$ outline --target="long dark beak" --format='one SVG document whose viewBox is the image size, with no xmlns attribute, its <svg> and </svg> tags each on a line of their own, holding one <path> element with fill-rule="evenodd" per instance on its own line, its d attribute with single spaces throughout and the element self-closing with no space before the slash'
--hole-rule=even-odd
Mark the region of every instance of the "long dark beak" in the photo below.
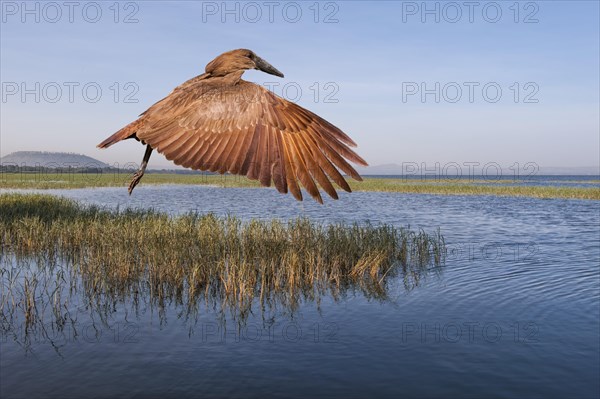
<svg viewBox="0 0 600 399">
<path fill-rule="evenodd" d="M 283 73 L 282 73 L 270 64 L 263 59 L 257 56 L 256 56 L 254 60 L 257 69 L 267 73 L 270 74 L 280 77 L 284 77 Z"/>
</svg>

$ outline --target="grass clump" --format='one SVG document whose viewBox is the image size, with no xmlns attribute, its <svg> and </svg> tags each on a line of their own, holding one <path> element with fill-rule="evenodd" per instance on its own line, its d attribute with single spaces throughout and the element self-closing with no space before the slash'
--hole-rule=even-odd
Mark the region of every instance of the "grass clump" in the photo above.
<svg viewBox="0 0 600 399">
<path fill-rule="evenodd" d="M 234 216 L 218 217 L 212 214 L 191 213 L 176 217 L 149 210 L 109 210 L 93 206 L 83 206 L 71 200 L 40 194 L 0 194 L 0 247 L 2 257 L 10 261 L 2 270 L 2 287 L 13 287 L 16 280 L 24 290 L 2 289 L 1 307 L 22 303 L 21 309 L 35 307 L 32 281 L 46 280 L 42 286 L 71 286 L 65 291 L 82 290 L 89 302 L 101 308 L 101 301 L 112 301 L 144 295 L 161 306 L 170 301 L 186 305 L 192 312 L 199 299 L 222 306 L 242 318 L 250 311 L 253 302 L 259 301 L 262 307 L 282 305 L 294 309 L 302 299 L 316 300 L 326 292 L 336 297 L 348 290 L 360 290 L 369 297 L 386 298 L 388 279 L 401 273 L 411 281 L 416 282 L 420 273 L 430 265 L 437 266 L 443 262 L 446 250 L 443 237 L 386 225 L 376 226 L 368 224 L 320 224 L 304 218 L 287 221 L 274 220 L 268 221 L 253 220 L 244 222 Z M 34 258 L 41 275 L 25 276 L 26 280 L 9 278 L 15 261 Z M 45 268 L 58 263 L 69 266 L 59 272 Z"/>
</svg>

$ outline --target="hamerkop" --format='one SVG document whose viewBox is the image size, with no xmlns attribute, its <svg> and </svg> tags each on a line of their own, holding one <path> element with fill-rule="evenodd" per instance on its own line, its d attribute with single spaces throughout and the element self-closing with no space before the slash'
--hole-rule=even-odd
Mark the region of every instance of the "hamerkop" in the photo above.
<svg viewBox="0 0 600 399">
<path fill-rule="evenodd" d="M 129 195 L 142 178 L 152 151 L 156 150 L 177 165 L 198 170 L 243 175 L 260 182 L 264 186 L 270 186 L 272 180 L 279 193 L 291 192 L 296 199 L 302 200 L 299 181 L 316 201 L 323 203 L 317 184 L 334 199 L 338 197 L 332 181 L 347 192 L 352 191 L 338 169 L 357 180 L 363 180 L 347 160 L 367 167 L 366 162 L 348 147 L 357 146 L 351 138 L 331 123 L 298 105 L 278 96 L 261 86 L 241 79 L 244 70 L 255 69 L 280 77 L 285 75 L 250 50 L 238 49 L 221 54 L 207 65 L 204 74 L 195 77 L 178 86 L 167 96 L 153 105 L 132 122 L 99 144 L 98 148 L 105 148 L 124 139 L 134 138 L 147 146 L 140 169 L 134 174 L 128 189 Z"/>
</svg>

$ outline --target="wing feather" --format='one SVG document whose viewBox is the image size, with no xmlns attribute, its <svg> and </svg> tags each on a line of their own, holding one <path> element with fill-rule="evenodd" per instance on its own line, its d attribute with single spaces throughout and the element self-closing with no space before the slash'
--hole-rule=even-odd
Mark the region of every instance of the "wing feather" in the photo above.
<svg viewBox="0 0 600 399">
<path fill-rule="evenodd" d="M 223 174 L 229 171 L 233 164 L 233 159 L 235 151 L 240 147 L 240 143 L 246 135 L 242 134 L 236 134 L 232 133 L 229 141 L 227 145 L 224 149 L 217 161 L 217 172 Z"/>
<path fill-rule="evenodd" d="M 194 135 L 186 144 L 186 146 L 183 151 L 178 157 L 180 159 L 181 165 L 188 168 L 193 166 L 192 160 L 198 151 L 200 147 L 197 143 L 202 139 L 201 135 Z"/>
<path fill-rule="evenodd" d="M 343 189 L 348 192 L 352 192 L 348 184 L 343 177 L 336 168 L 318 146 L 318 143 L 314 139 L 312 135 L 308 134 L 306 138 L 306 142 L 308 146 L 312 148 L 315 158 L 321 167 L 329 176 L 332 179 Z"/>
<path fill-rule="evenodd" d="M 182 157 L 185 152 L 193 143 L 197 137 L 193 133 L 189 131 L 185 131 L 184 134 L 180 135 L 177 141 L 173 141 L 163 146 L 157 146 L 157 150 L 159 147 L 167 159 L 175 161 L 176 164 L 181 165 L 183 160 Z M 152 140 L 147 142 L 152 145 Z"/>
<path fill-rule="evenodd" d="M 199 153 L 199 158 L 194 159 L 195 165 L 199 166 L 200 170 L 211 170 L 212 164 L 209 162 L 212 156 L 218 149 L 221 144 L 225 139 L 224 134 L 213 134 L 209 136 L 211 137 L 210 144 L 204 143 L 205 149 L 200 155 Z"/>
<path fill-rule="evenodd" d="M 313 177 L 326 192 L 334 199 L 338 199 L 338 196 L 333 186 L 328 178 L 325 174 L 316 160 L 317 155 L 316 155 L 311 147 L 307 143 L 305 138 L 301 135 L 297 135 L 297 141 L 302 150 L 305 155 L 305 159 L 309 167 L 310 172 Z"/>
<path fill-rule="evenodd" d="M 239 135 L 238 144 L 236 142 L 237 148 L 234 152 L 234 155 L 231 157 L 230 166 L 228 170 L 230 173 L 244 175 L 241 171 L 245 160 L 249 151 L 250 146 L 253 139 L 253 134 L 247 133 L 249 132 L 245 132 Z"/>
<path fill-rule="evenodd" d="M 296 169 L 293 164 L 293 155 L 290 148 L 288 141 L 285 136 L 280 136 L 285 155 L 284 158 L 286 173 L 286 178 L 288 187 L 292 194 L 297 200 L 302 201 L 303 197 L 297 181 L 298 178 L 296 173 Z"/>
<path fill-rule="evenodd" d="M 290 147 L 293 160 L 292 164 L 296 169 L 296 173 L 299 180 L 312 197 L 319 202 L 322 203 L 322 199 L 318 189 L 310 173 L 303 153 L 295 136 L 293 135 L 287 135 L 286 139 Z"/>
<path fill-rule="evenodd" d="M 269 187 L 271 184 L 271 166 L 274 161 L 272 157 L 272 146 L 275 144 L 271 142 L 270 130 L 265 126 L 262 127 L 263 131 L 261 135 L 261 147 L 260 152 L 257 152 L 257 156 L 256 163 L 260 162 L 259 180 L 261 183 L 261 185 Z"/>
<path fill-rule="evenodd" d="M 244 175 L 252 179 L 254 167 L 254 156 L 256 152 L 258 146 L 259 136 L 259 124 L 251 131 L 252 138 L 247 151 L 244 157 L 244 160 L 240 169 L 240 174 Z"/>
<path fill-rule="evenodd" d="M 332 181 L 347 192 L 351 189 L 340 171 L 360 181 L 360 176 L 348 161 L 363 165 L 368 164 L 350 148 L 356 146 L 353 140 L 338 128 L 310 111 L 277 96 L 260 86 L 244 81 L 219 85 L 216 80 L 225 78 L 208 78 L 198 80 L 175 91 L 142 114 L 136 136 L 177 164 L 196 169 L 244 175 L 266 186 L 274 185 L 280 193 L 290 192 L 297 200 L 302 200 L 301 184 L 314 199 L 322 203 L 319 186 L 334 199 L 339 198 Z"/>
<path fill-rule="evenodd" d="M 206 162 L 208 166 L 208 170 L 212 172 L 216 172 L 219 168 L 219 161 L 224 151 L 234 135 L 235 133 L 227 132 L 222 134 L 221 133 L 222 138 L 218 145 L 215 145 L 212 154 L 208 156 Z"/>
<path fill-rule="evenodd" d="M 287 187 L 285 165 L 283 160 L 284 156 L 282 143 L 278 133 L 274 127 L 270 126 L 269 131 L 270 139 L 273 144 L 270 148 L 271 149 L 272 169 L 272 175 L 275 186 L 280 193 L 287 193 Z"/>
</svg>

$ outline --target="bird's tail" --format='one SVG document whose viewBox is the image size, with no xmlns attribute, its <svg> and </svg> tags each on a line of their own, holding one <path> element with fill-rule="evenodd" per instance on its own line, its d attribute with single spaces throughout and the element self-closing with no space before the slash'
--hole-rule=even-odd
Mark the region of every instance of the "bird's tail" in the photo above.
<svg viewBox="0 0 600 399">
<path fill-rule="evenodd" d="M 113 144 L 123 140 L 131 137 L 135 135 L 136 131 L 138 130 L 141 125 L 141 118 L 124 127 L 109 137 L 96 146 L 99 148 L 107 148 Z"/>
</svg>

